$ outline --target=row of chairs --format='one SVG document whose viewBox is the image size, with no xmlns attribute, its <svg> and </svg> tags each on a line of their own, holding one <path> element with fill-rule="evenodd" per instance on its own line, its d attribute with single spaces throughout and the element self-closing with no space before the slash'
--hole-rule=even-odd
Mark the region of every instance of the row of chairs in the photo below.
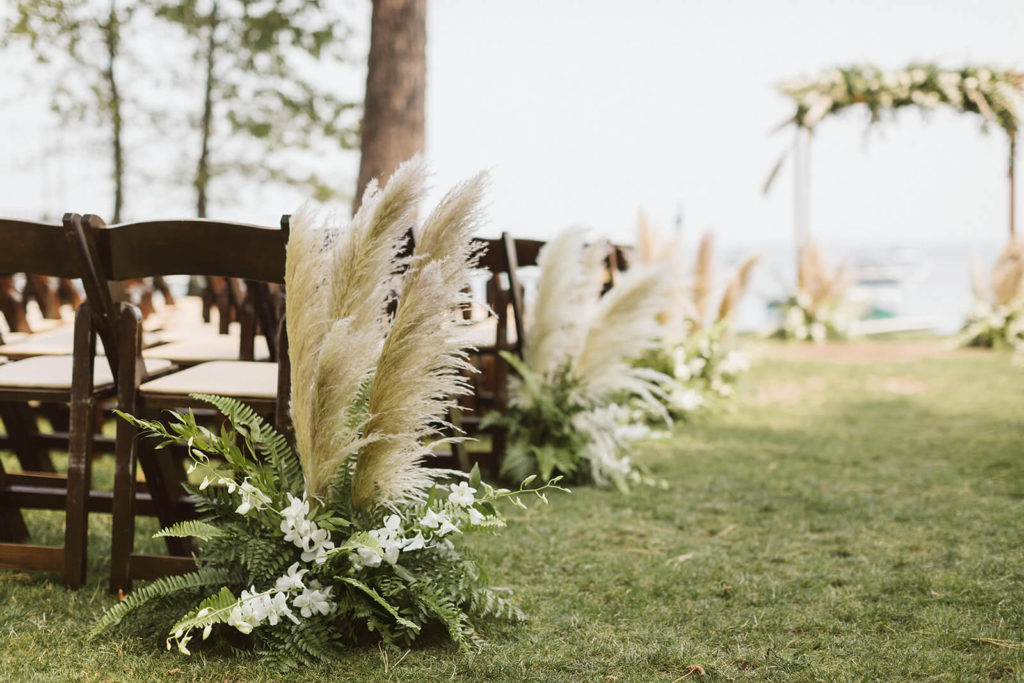
<svg viewBox="0 0 1024 683">
<path fill-rule="evenodd" d="M 194 513 L 180 486 L 183 474 L 180 458 L 159 458 L 127 422 L 118 420 L 114 442 L 115 478 L 113 493 L 92 490 L 92 456 L 97 444 L 108 445 L 96 434 L 101 405 L 113 402 L 124 412 L 149 416 L 164 408 L 191 408 L 190 393 L 211 393 L 237 397 L 270 417 L 287 432 L 287 403 L 290 377 L 281 296 L 271 296 L 271 288 L 282 286 L 288 223 L 286 216 L 278 229 L 202 220 L 143 222 L 106 227 L 98 217 L 67 214 L 60 226 L 0 219 L 0 242 L 11 246 L 0 253 L 0 273 L 29 273 L 79 281 L 87 296 L 75 314 L 72 354 L 65 356 L 36 356 L 0 364 L 0 418 L 4 423 L 9 447 L 18 455 L 21 472 L 0 471 L 0 568 L 61 572 L 68 587 L 79 587 L 85 580 L 88 513 L 112 512 L 111 590 L 129 591 L 133 579 L 153 578 L 191 568 L 190 546 L 168 538 L 169 557 L 134 553 L 135 515 L 153 515 L 165 526 Z M 209 278 L 232 278 L 247 283 L 243 300 L 234 302 L 250 319 L 250 331 L 262 326 L 271 362 L 259 362 L 243 348 L 240 360 L 216 360 L 192 365 L 161 357 L 161 345 L 144 350 L 142 317 L 137 306 L 116 302 L 110 292 L 115 283 L 173 275 L 197 275 Z M 504 235 L 499 240 L 484 240 L 482 266 L 489 271 L 488 303 L 495 316 L 481 328 L 492 331 L 493 343 L 478 343 L 477 354 L 485 373 L 478 381 L 477 400 L 464 406 L 474 411 L 461 422 L 469 433 L 476 433 L 482 411 L 504 408 L 507 368 L 497 351 L 520 352 L 524 294 L 516 273 L 519 267 L 535 264 L 541 242 L 516 240 Z M 27 447 L 14 447 L 33 419 L 35 403 L 70 406 L 66 443 L 54 436 L 42 445 L 68 449 L 67 475 L 57 475 L 46 458 Z M 30 545 L 22 509 L 63 510 L 66 520 L 63 546 Z M 488 453 L 454 453 L 459 465 L 467 467 L 475 460 L 492 469 L 499 463 L 503 440 L 495 433 Z M 137 481 L 137 468 L 141 467 L 146 481 Z"/>
</svg>

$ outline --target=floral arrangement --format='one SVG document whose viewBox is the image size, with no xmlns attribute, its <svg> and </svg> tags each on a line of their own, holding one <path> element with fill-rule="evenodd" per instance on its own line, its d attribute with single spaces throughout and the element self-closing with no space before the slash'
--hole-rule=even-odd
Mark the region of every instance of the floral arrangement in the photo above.
<svg viewBox="0 0 1024 683">
<path fill-rule="evenodd" d="M 158 620 L 163 607 L 178 610 L 166 644 L 188 654 L 191 640 L 215 636 L 255 649 L 285 668 L 329 657 L 339 647 L 371 632 L 389 645 L 407 646 L 427 631 L 439 629 L 461 646 L 479 641 L 475 619 L 488 616 L 516 619 L 523 617 L 504 589 L 487 587 L 486 575 L 460 542 L 470 532 L 495 532 L 505 524 L 494 503 L 506 498 L 521 506 L 524 492 L 543 497 L 558 481 L 530 491 L 493 489 L 472 472 L 468 480 L 450 482 L 455 473 L 421 466 L 433 443 L 453 438 L 443 419 L 454 398 L 466 390 L 459 326 L 474 255 L 471 244 L 484 182 L 480 176 L 455 188 L 424 221 L 411 259 L 398 256 L 426 183 L 419 162 L 403 164 L 382 191 L 371 185 L 348 229 L 341 229 L 333 216 L 306 206 L 293 217 L 286 271 L 287 321 L 292 361 L 291 411 L 295 430 L 295 450 L 249 408 L 229 399 L 198 395 L 222 411 L 232 424 L 218 433 L 197 424 L 192 414 L 175 414 L 169 425 L 122 415 L 163 445 L 187 444 L 193 483 L 185 487 L 196 499 L 201 518 L 177 524 L 157 535 L 195 538 L 199 542 L 194 573 L 159 580 L 138 589 L 100 618 L 96 633 L 131 616 Z M 192 606 L 181 616 L 182 603 Z"/>
<path fill-rule="evenodd" d="M 673 419 L 685 421 L 698 412 L 712 408 L 719 401 L 730 398 L 734 395 L 736 382 L 751 368 L 749 356 L 730 342 L 725 325 L 717 324 L 709 328 L 694 331 L 686 340 L 669 349 L 661 348 L 649 353 L 639 362 L 662 373 L 669 379 L 662 384 L 663 394 L 663 405 Z M 648 412 L 648 419 L 653 422 L 660 422 L 660 415 Z"/>
<path fill-rule="evenodd" d="M 961 112 L 979 113 L 987 124 L 997 125 L 1011 135 L 1017 130 L 1020 114 L 1020 99 L 1024 81 L 1024 75 L 986 67 L 967 67 L 960 69 L 945 69 L 933 64 L 915 64 L 901 70 L 887 71 L 871 66 L 856 66 L 832 69 L 818 77 L 801 79 L 781 84 L 780 90 L 795 100 L 797 107 L 792 122 L 801 127 L 812 128 L 829 114 L 833 114 L 853 105 L 862 104 L 869 109 L 872 122 L 880 121 L 883 112 L 908 106 L 932 109 L 942 104 Z"/>
<path fill-rule="evenodd" d="M 696 411 L 706 407 L 715 399 L 731 397 L 737 378 L 749 368 L 749 358 L 735 346 L 731 333 L 731 323 L 738 304 L 747 291 L 752 273 L 759 260 L 757 255 L 747 258 L 729 280 L 711 323 L 707 323 L 711 313 L 714 278 L 713 261 L 714 245 L 712 232 L 705 233 L 700 242 L 692 275 L 684 267 L 678 235 L 666 241 L 659 238 L 642 213 L 638 222 L 636 260 L 647 266 L 664 265 L 672 275 L 663 310 L 659 312 L 658 319 L 665 329 L 662 345 L 644 355 L 637 363 L 661 372 L 668 379 L 662 385 L 663 392 L 657 395 L 665 408 L 674 419 L 685 419 Z M 647 413 L 651 420 L 659 419 L 657 414 Z"/>
<path fill-rule="evenodd" d="M 816 343 L 846 338 L 849 333 L 849 324 L 843 310 L 844 298 L 849 285 L 847 269 L 845 264 L 833 270 L 828 265 L 821 249 L 813 240 L 808 240 L 799 251 L 798 258 L 797 289 L 795 294 L 772 305 L 782 314 L 782 323 L 772 336 L 785 340 L 810 341 Z"/>
<path fill-rule="evenodd" d="M 993 270 L 991 284 L 986 283 L 976 262 L 972 271 L 973 291 L 976 302 L 975 310 L 966 322 L 960 334 L 961 344 L 969 346 L 1004 348 L 1024 353 L 1024 244 L 1012 239 L 1001 253 Z"/>
<path fill-rule="evenodd" d="M 563 232 L 545 246 L 538 259 L 540 273 L 535 300 L 524 338 L 523 359 L 504 354 L 518 376 L 510 381 L 510 403 L 505 414 L 492 413 L 485 418 L 485 425 L 501 425 L 506 431 L 506 453 L 502 463 L 501 475 L 517 479 L 537 473 L 544 481 L 559 473 L 572 482 L 612 483 L 624 491 L 642 475 L 629 454 L 631 442 L 648 434 L 632 408 L 623 404 L 633 395 L 660 410 L 657 396 L 664 376 L 652 369 L 634 366 L 633 361 L 658 343 L 662 331 L 656 319 L 667 282 L 664 269 L 630 269 L 618 283 L 602 295 L 607 243 L 586 244 L 586 231 L 575 229 Z"/>
</svg>

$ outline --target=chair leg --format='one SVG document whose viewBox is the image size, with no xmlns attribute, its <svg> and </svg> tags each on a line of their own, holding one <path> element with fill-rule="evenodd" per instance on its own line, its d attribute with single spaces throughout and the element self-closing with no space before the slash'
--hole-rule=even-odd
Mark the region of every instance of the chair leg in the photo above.
<svg viewBox="0 0 1024 683">
<path fill-rule="evenodd" d="M 40 447 L 38 440 L 34 437 L 39 434 L 34 412 L 31 407 L 23 403 L 4 402 L 0 404 L 0 418 L 4 423 L 10 445 L 24 471 L 45 472 L 53 473 L 55 469 L 47 451 Z"/>
<path fill-rule="evenodd" d="M 137 461 L 136 456 L 136 436 L 134 428 L 124 420 L 118 420 L 116 431 L 114 489 L 112 505 L 112 534 L 110 588 L 111 592 L 128 592 L 131 588 L 130 558 L 134 548 L 134 537 L 135 525 L 133 503 L 135 498 Z"/>
<path fill-rule="evenodd" d="M 169 453 L 163 454 L 156 452 L 153 439 L 137 440 L 136 449 L 138 463 L 142 468 L 161 528 L 167 527 L 181 520 L 176 513 L 176 502 L 181 493 L 180 485 L 184 478 L 184 470 L 180 462 Z M 193 551 L 189 539 L 173 538 L 169 537 L 165 539 L 168 552 L 173 555 L 188 556 Z"/>
<path fill-rule="evenodd" d="M 88 536 L 88 511 L 87 504 L 91 488 L 92 448 L 95 412 L 91 400 L 78 398 L 72 401 L 71 410 L 68 462 L 64 559 L 64 580 L 67 587 L 77 589 L 84 583 L 86 575 Z"/>
<path fill-rule="evenodd" d="M 69 412 L 67 408 L 64 404 L 50 403 L 45 403 L 40 405 L 40 412 L 47 420 L 50 424 L 53 432 L 65 432 L 69 430 Z"/>
<path fill-rule="evenodd" d="M 29 541 L 30 536 L 29 532 L 20 509 L 11 507 L 0 507 L 0 542 L 6 542 L 17 543 Z M 6 474 L 1 461 L 0 464 L 0 490 L 3 489 Z"/>
</svg>

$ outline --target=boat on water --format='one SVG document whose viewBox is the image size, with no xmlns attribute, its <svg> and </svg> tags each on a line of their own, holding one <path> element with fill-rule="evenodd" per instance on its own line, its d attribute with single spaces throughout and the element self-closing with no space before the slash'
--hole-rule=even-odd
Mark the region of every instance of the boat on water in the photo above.
<svg viewBox="0 0 1024 683">
<path fill-rule="evenodd" d="M 927 279 L 928 267 L 922 255 L 915 250 L 907 248 L 892 248 L 851 254 L 850 264 L 852 283 L 848 293 L 849 299 L 856 312 L 856 331 L 861 334 L 882 334 L 905 331 L 919 331 L 933 329 L 936 324 L 927 317 L 905 315 L 906 303 L 914 289 Z"/>
</svg>

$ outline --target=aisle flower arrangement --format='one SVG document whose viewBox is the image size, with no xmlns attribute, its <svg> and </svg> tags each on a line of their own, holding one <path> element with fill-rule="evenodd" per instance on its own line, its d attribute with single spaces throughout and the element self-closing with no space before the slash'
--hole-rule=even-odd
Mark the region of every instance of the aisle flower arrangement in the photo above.
<svg viewBox="0 0 1024 683">
<path fill-rule="evenodd" d="M 630 454 L 630 443 L 649 434 L 638 413 L 627 401 L 633 395 L 659 409 L 658 395 L 665 377 L 652 369 L 634 366 L 634 360 L 658 344 L 662 331 L 656 319 L 667 283 L 664 269 L 633 269 L 602 296 L 608 245 L 602 242 L 586 245 L 586 231 L 575 229 L 563 232 L 545 246 L 539 258 L 540 277 L 524 340 L 523 359 L 504 354 L 518 376 L 510 381 L 510 405 L 504 414 L 490 413 L 484 425 L 499 424 L 506 430 L 506 454 L 502 464 L 502 475 L 517 480 L 536 474 L 544 481 L 563 474 L 567 481 L 615 485 L 623 491 L 642 477 Z"/>
<path fill-rule="evenodd" d="M 646 353 L 637 363 L 658 371 L 666 377 L 659 396 L 664 407 L 674 419 L 683 420 L 723 399 L 733 396 L 735 383 L 749 368 L 749 357 L 737 347 L 731 331 L 732 320 L 739 303 L 748 289 L 751 275 L 759 260 L 757 255 L 746 258 L 730 279 L 712 317 L 712 293 L 714 288 L 713 235 L 705 232 L 700 242 L 692 274 L 685 270 L 678 236 L 662 241 L 641 213 L 638 225 L 637 248 L 634 255 L 638 262 L 646 266 L 663 265 L 672 274 L 665 305 L 658 318 L 664 329 L 662 344 Z M 647 413 L 652 420 L 659 420 L 658 414 Z"/>
<path fill-rule="evenodd" d="M 95 633 L 129 619 L 156 620 L 177 609 L 166 644 L 187 655 L 197 642 L 212 638 L 255 650 L 283 668 L 324 659 L 364 636 L 403 648 L 433 630 L 464 646 L 481 641 L 475 624 L 483 617 L 523 618 L 506 590 L 487 586 L 486 575 L 461 542 L 471 532 L 496 532 L 506 523 L 494 504 L 504 499 L 523 506 L 522 498 L 558 488 L 556 479 L 541 488 L 496 489 L 481 481 L 477 472 L 462 480 L 450 472 L 421 466 L 433 443 L 453 438 L 443 419 L 456 397 L 467 390 L 462 373 L 468 368 L 458 335 L 474 253 L 470 241 L 478 222 L 484 179 L 479 176 L 455 188 L 423 222 L 412 258 L 402 260 L 400 253 L 424 190 L 424 172 L 418 161 L 402 165 L 382 191 L 372 186 L 346 230 L 334 216 L 306 206 L 293 217 L 288 249 L 286 288 L 292 376 L 291 410 L 295 432 L 295 448 L 250 409 L 230 399 L 199 395 L 226 415 L 232 427 L 216 432 L 197 424 L 192 414 L 176 414 L 168 425 L 122 415 L 163 445 L 187 444 L 193 483 L 186 487 L 198 502 L 201 518 L 177 524 L 157 535 L 195 538 L 199 542 L 194 573 L 160 579 L 136 590 L 100 618 Z"/>
<path fill-rule="evenodd" d="M 1012 239 L 1001 253 L 993 269 L 990 284 L 986 282 L 976 262 L 972 273 L 973 291 L 976 302 L 975 309 L 968 318 L 960 334 L 960 340 L 963 345 L 969 346 L 1010 349 L 1024 354 L 1024 244 Z"/>
<path fill-rule="evenodd" d="M 774 332 L 773 337 L 785 340 L 809 341 L 815 343 L 845 339 L 850 333 L 850 322 L 844 311 L 844 298 L 850 282 L 845 264 L 835 269 L 830 268 L 819 246 L 812 240 L 808 240 L 799 251 L 798 260 L 797 287 L 796 292 L 784 300 L 772 304 L 782 317 L 781 326 Z"/>
</svg>

